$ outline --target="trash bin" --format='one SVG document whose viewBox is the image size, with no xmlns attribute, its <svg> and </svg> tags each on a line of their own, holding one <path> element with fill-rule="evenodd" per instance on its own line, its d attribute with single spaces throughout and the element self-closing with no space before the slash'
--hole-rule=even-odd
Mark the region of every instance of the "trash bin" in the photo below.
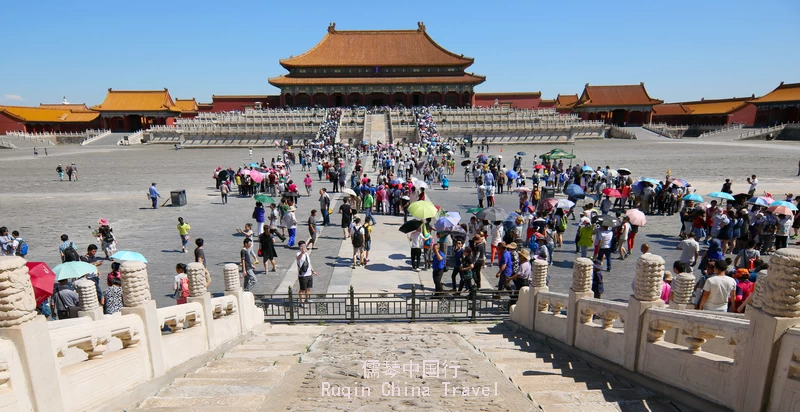
<svg viewBox="0 0 800 412">
<path fill-rule="evenodd" d="M 171 196 L 171 206 L 175 207 L 180 206 L 184 206 L 187 204 L 186 191 L 184 190 L 176 190 L 170 192 Z"/>
<path fill-rule="evenodd" d="M 541 198 L 543 199 L 554 198 L 555 196 L 555 188 L 551 187 L 543 187 L 541 193 Z"/>
<path fill-rule="evenodd" d="M 465 158 L 469 158 L 470 156 L 470 151 L 466 150 L 464 152 L 464 156 Z"/>
</svg>

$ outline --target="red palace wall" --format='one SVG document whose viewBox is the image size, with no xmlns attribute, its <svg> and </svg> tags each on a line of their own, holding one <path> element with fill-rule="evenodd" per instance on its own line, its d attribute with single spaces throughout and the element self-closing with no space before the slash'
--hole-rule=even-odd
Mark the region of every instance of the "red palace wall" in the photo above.
<svg viewBox="0 0 800 412">
<path fill-rule="evenodd" d="M 0 113 L 0 134 L 5 134 L 9 131 L 18 131 L 25 132 L 25 124 L 9 116 L 4 113 Z"/>
<path fill-rule="evenodd" d="M 519 109 L 534 109 L 538 108 L 542 97 L 538 94 L 526 94 L 522 93 L 517 95 L 513 94 L 500 93 L 496 94 L 492 93 L 475 93 L 473 99 L 472 106 L 479 106 L 488 107 L 494 105 L 496 99 L 501 106 L 508 106 Z"/>
<path fill-rule="evenodd" d="M 732 113 L 728 117 L 728 124 L 733 123 L 743 123 L 747 126 L 754 126 L 757 110 L 756 106 L 752 104 L 748 104 L 740 109 Z"/>
</svg>

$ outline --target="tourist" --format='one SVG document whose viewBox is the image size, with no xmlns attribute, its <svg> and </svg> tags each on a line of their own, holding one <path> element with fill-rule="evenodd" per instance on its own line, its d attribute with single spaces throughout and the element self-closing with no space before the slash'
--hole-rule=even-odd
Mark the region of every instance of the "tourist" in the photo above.
<svg viewBox="0 0 800 412">
<path fill-rule="evenodd" d="M 349 228 L 352 221 L 353 214 L 353 210 L 349 203 L 349 201 L 346 197 L 339 209 L 339 213 L 342 215 L 341 220 L 341 227 L 343 231 L 343 235 L 346 240 L 349 236 Z"/>
<path fill-rule="evenodd" d="M 731 312 L 744 312 L 746 302 L 749 302 L 749 296 L 754 292 L 755 283 L 750 280 L 750 272 L 746 269 L 740 268 L 736 270 L 734 277 L 737 283 L 736 288 L 736 296 L 735 300 L 731 306 Z"/>
<path fill-rule="evenodd" d="M 60 181 L 63 181 L 64 173 L 64 169 L 61 164 L 59 164 L 56 169 L 56 171 L 59 177 Z"/>
<path fill-rule="evenodd" d="M 158 200 L 161 196 L 156 187 L 156 182 L 152 182 L 150 187 L 148 191 L 148 196 L 150 199 L 152 203 L 152 208 L 157 210 L 158 206 Z"/>
<path fill-rule="evenodd" d="M 369 222 L 373 225 L 377 223 L 373 215 L 373 207 L 375 202 L 373 196 L 368 188 L 364 193 L 362 206 L 365 214 L 364 221 Z"/>
<path fill-rule="evenodd" d="M 75 244 L 71 241 L 69 239 L 68 235 L 63 234 L 59 237 L 62 243 L 59 245 L 59 249 L 62 262 L 76 261 L 80 260 Z M 5 246 L 6 242 L 5 244 L 1 239 L 6 235 L 2 232 L 8 233 L 5 227 L 1 227 L 0 230 L 0 249 L 2 249 L 2 253 L 6 255 L 7 251 Z"/>
<path fill-rule="evenodd" d="M 771 211 L 767 210 L 760 218 L 756 220 L 756 225 L 760 229 L 758 237 L 760 246 L 759 250 L 762 255 L 770 255 L 774 250 L 775 240 L 779 220 L 773 215 Z"/>
<path fill-rule="evenodd" d="M 291 247 L 295 246 L 296 236 L 297 221 L 295 213 L 296 207 L 291 205 L 288 209 L 288 213 L 284 215 L 284 224 L 287 228 L 289 233 L 289 239 L 287 245 Z"/>
<path fill-rule="evenodd" d="M 320 196 L 319 201 L 319 206 L 322 214 L 323 220 L 322 226 L 324 227 L 330 225 L 330 218 L 331 200 L 325 188 L 321 188 L 319 192 Z"/>
<path fill-rule="evenodd" d="M 473 265 L 472 271 L 473 275 L 472 277 L 475 282 L 476 290 L 480 290 L 482 282 L 482 270 L 485 266 L 486 244 L 485 238 L 482 231 L 479 231 L 477 235 L 473 239 L 472 255 Z"/>
<path fill-rule="evenodd" d="M 593 271 L 591 289 L 593 293 L 593 297 L 596 299 L 601 299 L 602 295 L 604 292 L 604 287 L 602 271 L 602 259 L 595 259 L 593 262 Z"/>
<path fill-rule="evenodd" d="M 411 266 L 413 271 L 418 272 L 420 271 L 420 260 L 422 255 L 423 239 L 423 235 L 420 228 L 408 234 L 408 237 L 410 242 L 411 252 L 410 251 L 411 259 Z"/>
<path fill-rule="evenodd" d="M 452 252 L 453 264 L 453 269 L 451 275 L 452 286 L 451 291 L 454 292 L 456 291 L 458 285 L 456 282 L 457 275 L 459 274 L 459 268 L 460 260 L 464 250 L 464 242 L 460 239 L 456 239 L 454 247 Z"/>
<path fill-rule="evenodd" d="M 13 238 L 9 234 L 8 227 L 2 226 L 4 227 L 0 227 L 0 256 L 14 256 L 16 251 L 13 245 Z M 68 239 L 65 239 L 66 235 L 62 235 L 62 243 Z M 62 262 L 63 260 L 63 248 L 62 250 Z"/>
<path fill-rule="evenodd" d="M 120 312 L 123 305 L 121 278 L 114 278 L 110 280 L 111 283 L 104 293 L 105 299 L 104 314 L 109 315 Z"/>
<path fill-rule="evenodd" d="M 502 241 L 503 236 L 504 232 L 502 222 L 498 221 L 494 221 L 491 226 L 491 240 L 490 257 L 490 261 L 489 266 L 493 265 L 495 257 L 498 253 L 498 246 Z M 499 255 L 498 258 L 499 261 Z"/>
<path fill-rule="evenodd" d="M 461 277 L 461 281 L 459 286 L 457 295 L 460 294 L 464 286 L 468 291 L 468 299 L 471 299 L 475 294 L 476 290 L 473 286 L 472 281 L 474 277 L 473 268 L 474 262 L 471 248 L 465 246 L 458 266 Z"/>
<path fill-rule="evenodd" d="M 116 251 L 116 241 L 115 237 L 107 219 L 101 218 L 97 223 L 101 225 L 96 231 L 98 239 L 101 243 L 101 247 L 105 255 L 105 258 L 108 260 L 110 256 Z"/>
<path fill-rule="evenodd" d="M 176 299 L 176 304 L 185 304 L 187 298 L 190 294 L 188 277 L 186 272 L 187 268 L 186 264 L 182 263 L 176 264 L 173 286 L 173 298 Z"/>
<path fill-rule="evenodd" d="M 673 277 L 671 272 L 667 271 L 664 271 L 661 284 L 661 298 L 665 304 L 669 304 L 671 293 L 671 285 Z"/>
<path fill-rule="evenodd" d="M 353 248 L 353 259 L 352 268 L 362 265 L 363 260 L 362 257 L 365 235 L 363 226 L 360 225 L 360 217 L 355 217 L 348 228 L 349 234 Z"/>
<path fill-rule="evenodd" d="M 120 270 L 121 264 L 118 262 L 113 262 L 111 265 L 111 270 L 112 271 L 107 274 L 107 285 L 109 288 L 112 284 L 112 280 L 115 279 L 121 279 L 121 274 Z"/>
<path fill-rule="evenodd" d="M 788 238 L 791 233 L 793 224 L 793 215 L 789 215 L 780 214 L 778 217 L 776 230 L 775 235 L 775 250 L 788 247 Z"/>
<path fill-rule="evenodd" d="M 753 270 L 756 266 L 755 262 L 760 259 L 760 252 L 756 248 L 756 244 L 755 240 L 748 240 L 746 248 L 741 249 L 737 255 L 734 261 L 734 265 L 737 269 L 742 268 L 749 270 Z"/>
<path fill-rule="evenodd" d="M 258 227 L 258 233 L 259 235 L 264 231 L 265 215 L 265 210 L 261 202 L 256 202 L 253 212 L 251 216 L 256 222 Z M 274 203 L 270 205 L 273 207 Z M 272 226 L 272 220 L 270 224 Z"/>
<path fill-rule="evenodd" d="M 221 197 L 221 203 L 223 204 L 227 204 L 228 200 L 228 195 L 230 191 L 230 188 L 227 181 L 222 181 L 219 187 L 219 189 Z"/>
<path fill-rule="evenodd" d="M 611 248 L 613 240 L 613 232 L 609 227 L 601 226 L 594 230 L 594 241 L 597 252 L 596 258 L 602 261 L 605 256 L 606 261 L 606 270 L 610 272 L 611 270 Z"/>
<path fill-rule="evenodd" d="M 312 188 L 312 179 L 309 174 L 306 174 L 306 175 L 303 181 L 304 181 L 304 185 L 308 196 L 310 197 L 310 192 Z"/>
<path fill-rule="evenodd" d="M 62 319 L 77 318 L 80 310 L 79 301 L 79 297 L 77 293 L 69 284 L 67 279 L 58 280 L 54 295 L 52 296 L 50 305 L 53 313 L 57 314 L 58 319 Z"/>
<path fill-rule="evenodd" d="M 713 271 L 715 275 L 707 279 L 703 287 L 703 293 L 698 308 L 700 310 L 723 312 L 728 312 L 728 302 L 735 302 L 736 298 L 736 281 L 725 274 L 728 267 L 724 260 L 719 260 L 714 263 Z"/>
<path fill-rule="evenodd" d="M 699 257 L 699 251 L 700 247 L 695 238 L 696 236 L 694 232 L 688 232 L 686 239 L 682 240 L 676 247 L 676 249 L 681 250 L 681 255 L 678 261 L 685 263 L 687 266 L 689 273 L 698 261 Z"/>
<path fill-rule="evenodd" d="M 747 178 L 747 183 L 751 184 L 750 185 L 748 192 L 748 194 L 750 197 L 754 196 L 758 186 L 758 179 L 757 179 L 755 174 L 754 174 L 749 178 Z"/>
<path fill-rule="evenodd" d="M 265 270 L 266 272 L 268 265 L 267 266 L 268 261 L 272 266 L 272 269 L 269 271 L 276 272 L 276 263 L 275 259 L 277 255 L 272 237 L 272 232 L 266 231 L 259 235 L 259 246 L 260 254 L 263 258 Z"/>
<path fill-rule="evenodd" d="M 313 208 L 307 221 L 307 226 L 309 233 L 310 238 L 307 242 L 307 247 L 309 250 L 318 249 L 315 247 L 318 233 L 316 223 L 316 217 L 317 211 Z"/>
<path fill-rule="evenodd" d="M 445 266 L 446 257 L 444 253 L 440 249 L 438 243 L 433 243 L 432 248 L 432 262 L 433 280 L 435 288 L 435 292 L 434 295 L 439 295 L 443 294 L 444 290 L 442 284 L 442 277 L 444 272 Z"/>
<path fill-rule="evenodd" d="M 243 247 L 240 251 L 240 261 L 244 278 L 244 285 L 243 287 L 244 291 L 249 291 L 256 282 L 255 271 L 255 263 L 253 262 L 251 250 L 252 240 L 246 237 L 243 242 Z"/>
<path fill-rule="evenodd" d="M 513 262 L 510 250 L 507 249 L 505 243 L 501 241 L 497 246 L 498 256 L 498 262 L 499 268 L 495 278 L 498 278 L 497 290 L 511 290 L 508 284 L 509 280 L 513 274 Z"/>
<path fill-rule="evenodd" d="M 514 273 L 511 279 L 514 282 L 516 290 L 521 290 L 522 287 L 529 287 L 531 283 L 532 273 L 532 269 L 530 259 L 530 250 L 523 248 L 518 251 L 519 268 L 518 272 Z"/>
<path fill-rule="evenodd" d="M 363 260 L 363 264 L 365 267 L 368 261 L 369 263 L 369 253 L 371 249 L 371 236 L 373 228 L 373 225 L 366 221 L 363 226 L 364 234 L 364 243 Z"/>
<path fill-rule="evenodd" d="M 189 234 L 189 230 L 191 229 L 190 225 L 184 221 L 183 217 L 178 217 L 177 231 L 178 230 L 182 245 L 181 253 L 186 253 L 187 251 L 186 247 L 188 243 L 190 238 Z"/>
<path fill-rule="evenodd" d="M 588 217 L 581 217 L 578 230 L 577 229 L 578 237 L 576 243 L 576 247 L 580 248 L 581 257 L 587 257 L 587 252 L 589 247 L 593 247 L 594 227 Z"/>
<path fill-rule="evenodd" d="M 298 244 L 299 251 L 296 255 L 296 262 L 298 269 L 298 280 L 300 288 L 299 298 L 300 302 L 300 308 L 304 307 L 304 303 L 308 305 L 310 297 L 310 290 L 313 286 L 313 276 L 319 275 L 312 267 L 309 254 L 307 252 L 305 241 L 300 241 Z M 303 301 L 303 297 L 305 294 L 305 301 Z"/>
<path fill-rule="evenodd" d="M 627 240 L 630 233 L 631 226 L 629 217 L 625 216 L 620 227 L 618 229 L 618 251 L 620 260 L 624 260 L 629 255 L 629 251 L 626 250 L 627 244 Z"/>
</svg>

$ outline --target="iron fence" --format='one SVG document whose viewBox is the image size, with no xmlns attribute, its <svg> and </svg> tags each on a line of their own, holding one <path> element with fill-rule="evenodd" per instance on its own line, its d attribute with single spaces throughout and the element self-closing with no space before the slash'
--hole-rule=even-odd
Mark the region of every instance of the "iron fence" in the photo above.
<svg viewBox="0 0 800 412">
<path fill-rule="evenodd" d="M 449 293 L 441 294 L 417 292 L 415 285 L 409 293 L 384 293 L 380 292 L 356 293 L 351 285 L 349 293 L 333 293 L 311 294 L 309 302 L 302 302 L 290 286 L 287 294 L 255 294 L 255 305 L 264 309 L 265 321 L 287 321 L 290 325 L 299 322 L 315 322 L 326 321 L 355 323 L 361 321 L 450 321 L 500 320 L 508 318 L 509 307 L 516 301 L 517 291 L 479 291 L 471 296 L 466 293 L 461 294 Z"/>
</svg>

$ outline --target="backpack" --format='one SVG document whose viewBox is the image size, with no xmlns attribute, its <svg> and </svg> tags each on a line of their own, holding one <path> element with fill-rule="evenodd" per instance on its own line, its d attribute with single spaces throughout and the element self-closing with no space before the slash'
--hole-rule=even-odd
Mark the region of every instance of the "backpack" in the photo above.
<svg viewBox="0 0 800 412">
<path fill-rule="evenodd" d="M 66 248 L 65 248 L 63 252 L 64 256 L 64 262 L 79 261 L 80 257 L 78 253 L 75 249 L 73 243 L 69 243 L 71 244 Z"/>
<path fill-rule="evenodd" d="M 364 240 L 363 227 L 360 227 L 353 233 L 351 237 L 353 246 L 357 247 L 361 247 L 363 244 Z"/>
<path fill-rule="evenodd" d="M 561 231 L 566 231 L 568 224 L 568 222 L 566 214 L 562 216 L 558 223 L 558 229 Z"/>
<path fill-rule="evenodd" d="M 188 277 L 182 277 L 180 281 L 179 286 L 180 292 L 180 296 L 181 298 L 185 298 L 189 297 L 190 294 Z"/>
<path fill-rule="evenodd" d="M 110 229 L 109 230 L 104 232 L 103 235 L 103 241 L 110 244 L 114 242 L 114 237 Z"/>
<path fill-rule="evenodd" d="M 26 241 L 22 238 L 15 239 L 18 241 L 18 246 L 16 251 L 16 255 L 18 256 L 25 257 L 28 253 L 28 246 Z"/>
</svg>

